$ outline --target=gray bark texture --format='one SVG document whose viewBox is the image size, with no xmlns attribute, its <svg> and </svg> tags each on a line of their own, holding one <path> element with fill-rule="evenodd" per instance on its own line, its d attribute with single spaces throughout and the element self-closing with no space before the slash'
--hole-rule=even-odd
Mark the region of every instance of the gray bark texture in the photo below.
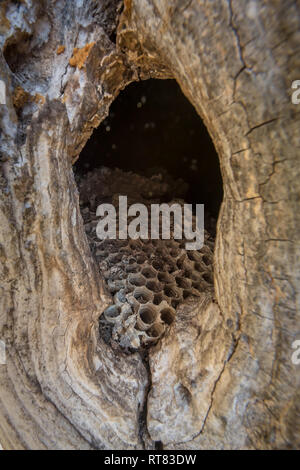
<svg viewBox="0 0 300 470">
<path fill-rule="evenodd" d="M 234 0 L 141 0 L 109 1 L 26 0 L 0 2 L 0 78 L 6 84 L 6 105 L 0 105 L 1 133 L 0 192 L 0 337 L 6 344 L 6 365 L 0 365 L 0 442 L 4 449 L 152 449 L 159 440 L 166 449 L 291 449 L 300 448 L 300 366 L 292 363 L 292 343 L 300 337 L 299 304 L 300 251 L 299 246 L 300 221 L 299 108 L 291 103 L 291 82 L 300 78 L 300 1 Z M 159 344 L 150 351 L 149 371 L 138 354 L 127 356 L 114 352 L 98 336 L 98 319 L 109 300 L 93 259 L 84 232 L 72 166 L 92 132 L 106 116 L 113 100 L 130 82 L 150 78 L 174 78 L 206 124 L 219 155 L 225 195 L 218 221 L 214 267 L 215 301 L 206 298 L 182 311 Z"/>
</svg>

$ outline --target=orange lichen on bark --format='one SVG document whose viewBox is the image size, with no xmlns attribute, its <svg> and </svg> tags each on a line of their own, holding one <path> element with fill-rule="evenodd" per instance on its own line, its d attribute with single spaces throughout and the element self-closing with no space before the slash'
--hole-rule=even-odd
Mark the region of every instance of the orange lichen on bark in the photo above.
<svg viewBox="0 0 300 470">
<path fill-rule="evenodd" d="M 33 96 L 22 88 L 21 86 L 17 86 L 14 91 L 13 94 L 13 104 L 16 109 L 19 110 L 24 107 L 27 103 L 31 102 L 35 102 L 37 104 L 42 104 L 45 102 L 45 98 L 43 95 L 39 94 L 38 93 Z"/>
<path fill-rule="evenodd" d="M 40 103 L 43 104 L 45 103 L 45 97 L 42 95 L 38 93 L 36 95 L 35 93 L 34 99 L 33 99 L 35 103 L 40 104 Z"/>
<path fill-rule="evenodd" d="M 26 103 L 30 101 L 31 97 L 31 95 L 27 92 L 20 86 L 17 86 L 14 91 L 13 94 L 13 104 L 16 109 L 21 109 Z"/>
<path fill-rule="evenodd" d="M 92 42 L 88 44 L 87 44 L 82 48 L 74 48 L 73 51 L 73 56 L 70 58 L 69 63 L 71 66 L 76 67 L 80 69 L 83 67 L 90 52 L 95 43 L 96 42 Z"/>
<path fill-rule="evenodd" d="M 62 54 L 65 50 L 65 46 L 63 45 L 59 45 L 56 52 L 58 56 L 59 55 Z"/>
</svg>

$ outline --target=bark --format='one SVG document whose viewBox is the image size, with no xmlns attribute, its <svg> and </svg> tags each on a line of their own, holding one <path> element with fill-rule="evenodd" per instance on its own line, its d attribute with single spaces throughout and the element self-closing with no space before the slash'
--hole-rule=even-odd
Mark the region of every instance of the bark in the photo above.
<svg viewBox="0 0 300 470">
<path fill-rule="evenodd" d="M 6 84 L 6 106 L 1 105 L 0 228 L 1 287 L 0 338 L 6 343 L 7 365 L 0 365 L 0 441 L 4 449 L 29 449 L 153 448 L 158 440 L 168 449 L 252 448 L 298 448 L 300 440 L 299 386 L 300 368 L 291 361 L 293 340 L 300 338 L 299 311 L 299 136 L 299 111 L 291 102 L 291 83 L 300 76 L 298 55 L 300 10 L 298 1 L 200 1 L 126 0 L 122 14 L 117 1 L 44 1 L 3 2 L 1 12 L 1 78 Z M 180 314 L 169 332 L 151 353 L 149 372 L 138 353 L 128 356 L 112 351 L 98 336 L 98 319 L 109 300 L 91 254 L 83 228 L 72 166 L 92 131 L 106 117 L 110 105 L 121 89 L 133 81 L 150 77 L 175 78 L 206 124 L 219 155 L 224 187 L 224 197 L 218 223 L 215 257 L 215 286 L 217 305 L 209 299 Z M 165 376 L 160 372 L 165 359 L 172 365 Z M 162 401 L 168 401 L 177 411 L 165 408 Z M 113 33 L 117 24 L 116 42 Z"/>
</svg>

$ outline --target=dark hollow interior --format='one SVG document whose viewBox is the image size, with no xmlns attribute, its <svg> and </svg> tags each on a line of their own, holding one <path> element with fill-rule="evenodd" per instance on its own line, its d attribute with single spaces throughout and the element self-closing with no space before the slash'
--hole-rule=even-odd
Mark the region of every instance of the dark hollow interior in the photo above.
<svg viewBox="0 0 300 470">
<path fill-rule="evenodd" d="M 183 179 L 188 185 L 185 201 L 189 203 L 204 203 L 206 212 L 210 214 L 213 218 L 217 218 L 223 194 L 222 181 L 218 157 L 211 139 L 205 126 L 188 99 L 184 96 L 175 80 L 148 80 L 134 83 L 121 92 L 111 106 L 109 115 L 93 133 L 83 150 L 75 166 L 75 173 L 79 176 L 98 167 L 103 166 L 130 171 L 149 177 L 159 172 Z"/>
</svg>

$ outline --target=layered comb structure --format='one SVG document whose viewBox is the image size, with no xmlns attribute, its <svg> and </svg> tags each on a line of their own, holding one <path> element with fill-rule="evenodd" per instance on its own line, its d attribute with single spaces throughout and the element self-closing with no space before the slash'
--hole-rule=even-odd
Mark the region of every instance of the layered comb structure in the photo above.
<svg viewBox="0 0 300 470">
<path fill-rule="evenodd" d="M 115 347 L 120 347 L 127 352 L 132 352 L 143 349 L 156 343 L 175 319 L 177 306 L 191 296 L 200 296 L 203 291 L 213 290 L 213 257 L 214 241 L 205 230 L 204 245 L 201 250 L 197 251 L 186 250 L 186 239 L 178 240 L 173 239 L 174 230 L 171 224 L 171 240 L 141 240 L 98 240 L 96 233 L 97 220 L 94 209 L 86 207 L 82 210 L 86 231 L 91 248 L 102 275 L 112 296 L 112 304 L 102 314 L 99 322 L 100 334 L 105 341 Z M 116 195 L 112 195 L 111 201 L 115 203 L 118 199 Z"/>
</svg>

